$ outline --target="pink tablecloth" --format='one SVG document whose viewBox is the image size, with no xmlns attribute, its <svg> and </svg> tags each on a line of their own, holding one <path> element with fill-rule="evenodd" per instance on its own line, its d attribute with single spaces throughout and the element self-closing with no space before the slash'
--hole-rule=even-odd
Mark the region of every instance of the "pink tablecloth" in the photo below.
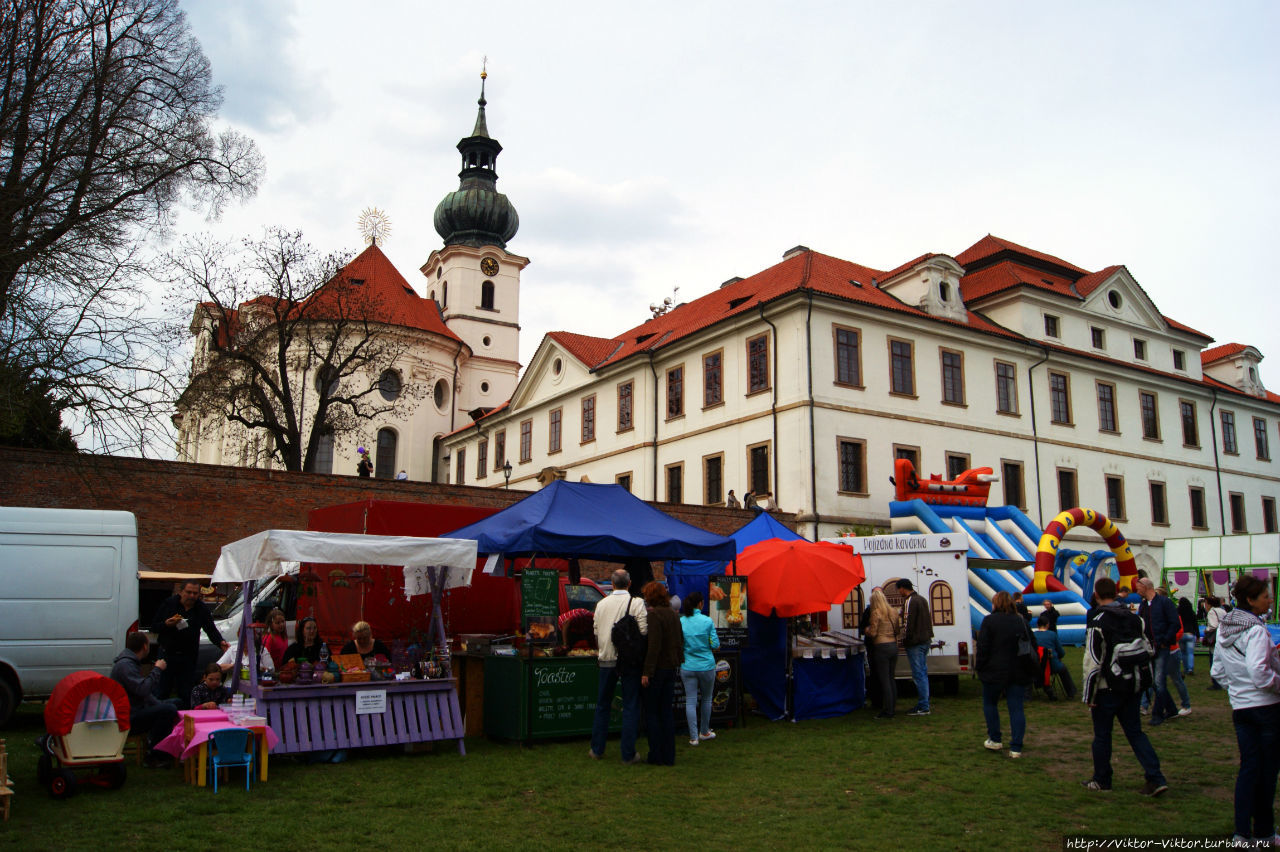
<svg viewBox="0 0 1280 852">
<path fill-rule="evenodd" d="M 211 732 L 219 729 L 238 726 L 232 725 L 225 713 L 218 710 L 180 711 L 180 719 L 171 734 L 159 743 L 156 748 L 184 761 L 205 744 Z M 184 744 L 184 718 L 189 716 L 194 720 L 194 734 L 190 742 Z M 268 725 L 264 729 L 268 751 L 273 750 L 280 739 Z"/>
</svg>

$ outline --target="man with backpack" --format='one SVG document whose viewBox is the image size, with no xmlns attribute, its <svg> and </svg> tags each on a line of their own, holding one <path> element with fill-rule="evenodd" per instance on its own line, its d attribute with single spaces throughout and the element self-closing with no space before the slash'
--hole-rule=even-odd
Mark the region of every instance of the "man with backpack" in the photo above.
<svg viewBox="0 0 1280 852">
<path fill-rule="evenodd" d="M 599 688 L 589 755 L 594 759 L 601 759 L 604 755 L 609 729 L 609 722 L 615 689 L 620 681 L 622 702 L 621 755 L 624 765 L 642 762 L 636 751 L 641 705 L 641 686 L 642 668 L 647 648 L 647 611 L 643 599 L 633 598 L 630 592 L 631 579 L 627 570 L 619 569 L 612 573 L 612 593 L 597 603 L 594 615 L 594 630 L 596 638 L 599 673 Z"/>
<path fill-rule="evenodd" d="M 1090 707 L 1094 732 L 1092 751 L 1094 767 L 1092 778 L 1082 783 L 1087 790 L 1108 791 L 1112 788 L 1111 750 L 1114 721 L 1118 721 L 1143 770 L 1146 780 L 1139 792 L 1145 796 L 1159 796 L 1169 789 L 1156 752 L 1141 727 L 1140 696 L 1152 683 L 1152 653 L 1140 618 L 1116 601 L 1117 589 L 1115 581 L 1105 577 L 1096 582 L 1094 590 L 1097 604 L 1088 617 L 1083 663 L 1083 701 Z"/>
</svg>

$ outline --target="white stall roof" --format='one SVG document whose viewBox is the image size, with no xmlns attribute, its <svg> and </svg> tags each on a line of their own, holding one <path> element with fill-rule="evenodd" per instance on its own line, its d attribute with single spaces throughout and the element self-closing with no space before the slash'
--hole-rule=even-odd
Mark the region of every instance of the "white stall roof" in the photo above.
<svg viewBox="0 0 1280 852">
<path fill-rule="evenodd" d="M 401 566 L 414 569 L 445 565 L 453 570 L 447 572 L 446 588 L 469 586 L 477 557 L 477 549 L 475 540 L 373 535 L 285 530 L 267 530 L 224 546 L 210 582 L 240 582 L 296 571 L 299 562 Z"/>
<path fill-rule="evenodd" d="M 1164 541 L 1164 570 L 1208 569 L 1222 567 L 1273 567 L 1280 563 L 1280 534 L 1266 534 L 1223 536 L 1204 536 L 1185 538 L 1169 538 Z"/>
</svg>

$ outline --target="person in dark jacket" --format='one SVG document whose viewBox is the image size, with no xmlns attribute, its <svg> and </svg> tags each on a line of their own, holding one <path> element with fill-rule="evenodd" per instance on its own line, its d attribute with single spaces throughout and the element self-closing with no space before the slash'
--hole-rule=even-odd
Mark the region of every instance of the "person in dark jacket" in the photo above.
<svg viewBox="0 0 1280 852">
<path fill-rule="evenodd" d="M 147 635 L 142 632 L 133 632 L 126 637 L 125 648 L 113 661 L 110 677 L 124 688 L 130 703 L 130 730 L 145 734 L 149 753 L 146 759 L 148 766 L 159 766 L 167 764 L 167 758 L 154 752 L 155 745 L 170 734 L 179 719 L 176 701 L 162 701 L 156 697 L 157 684 L 167 667 L 165 660 L 158 660 L 146 676 L 141 675 L 141 661 L 150 654 L 150 645 Z"/>
<path fill-rule="evenodd" d="M 1057 624 L 1061 613 L 1056 609 L 1052 601 L 1046 597 L 1043 603 L 1043 609 L 1041 615 L 1050 618 L 1046 629 L 1056 633 L 1057 629 Z"/>
<path fill-rule="evenodd" d="M 1026 725 L 1023 705 L 1026 689 L 1031 679 L 1018 671 L 1017 661 L 1019 639 L 1031 639 L 1029 627 L 1016 610 L 1009 592 L 997 592 L 993 599 L 991 613 L 982 621 L 977 642 L 976 669 L 983 688 L 983 709 L 988 735 L 983 747 L 993 751 L 1000 751 L 1003 746 L 997 701 L 1004 691 L 1010 719 L 1009 757 L 1021 758 Z"/>
<path fill-rule="evenodd" d="M 1178 611 L 1183 633 L 1179 640 L 1179 645 L 1182 657 L 1183 674 L 1188 676 L 1194 674 L 1194 650 L 1200 639 L 1199 623 L 1197 617 L 1196 612 L 1189 599 L 1182 597 L 1178 603 Z"/>
<path fill-rule="evenodd" d="M 1028 607 L 1024 600 L 1021 592 L 1016 592 L 1011 596 L 1016 613 L 1021 616 L 1028 625 L 1031 625 L 1032 618 Z"/>
<path fill-rule="evenodd" d="M 649 748 L 647 763 L 655 765 L 675 765 L 675 726 L 673 708 L 675 678 L 683 659 L 683 634 L 678 615 L 671 607 L 669 593 L 661 583 L 652 580 L 642 588 L 648 615 L 648 638 L 647 651 L 641 678 Z"/>
<path fill-rule="evenodd" d="M 1047 609 L 1037 617 L 1037 627 L 1033 635 L 1038 646 L 1045 649 L 1049 659 L 1050 670 L 1060 678 L 1067 698 L 1073 700 L 1076 696 L 1076 689 L 1068 669 L 1063 662 L 1065 651 L 1057 631 L 1051 628 L 1052 621 L 1049 610 Z M 1046 684 L 1044 688 L 1050 699 L 1056 698 L 1051 684 Z"/>
<path fill-rule="evenodd" d="M 166 666 L 156 685 L 156 698 L 164 700 L 175 688 L 184 708 L 187 700 L 200 677 L 198 669 L 199 634 L 202 629 L 212 643 L 225 652 L 229 646 L 216 627 L 210 611 L 201 599 L 200 582 L 190 581 L 183 584 L 179 593 L 167 598 L 157 610 L 149 627 L 157 636 Z"/>
<path fill-rule="evenodd" d="M 905 578 L 897 581 L 896 588 L 904 598 L 901 625 L 903 646 L 910 665 L 913 682 L 917 691 L 918 699 L 915 708 L 908 712 L 907 716 L 928 716 L 931 712 L 927 665 L 927 656 L 933 634 L 931 616 L 928 604 L 924 597 L 915 592 L 911 581 Z"/>
<path fill-rule="evenodd" d="M 1154 671 L 1154 701 L 1151 711 L 1151 726 L 1161 725 L 1168 718 L 1191 713 L 1189 696 L 1183 683 L 1173 653 L 1177 648 L 1177 634 L 1180 624 L 1177 608 L 1167 596 L 1158 594 L 1152 581 L 1146 578 L 1141 578 L 1134 582 L 1134 591 L 1144 600 L 1139 606 L 1139 615 L 1143 618 L 1145 632 L 1153 647 Z M 1170 695 L 1167 682 L 1170 677 L 1174 679 L 1184 705 L 1181 712 Z"/>
</svg>

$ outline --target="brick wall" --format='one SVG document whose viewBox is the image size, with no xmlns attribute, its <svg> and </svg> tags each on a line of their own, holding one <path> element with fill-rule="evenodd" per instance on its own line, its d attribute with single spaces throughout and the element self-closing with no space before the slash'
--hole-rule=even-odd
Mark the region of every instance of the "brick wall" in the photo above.
<svg viewBox="0 0 1280 852">
<path fill-rule="evenodd" d="M 211 572 L 222 545 L 269 528 L 305 529 L 309 510 L 368 499 L 409 501 L 502 508 L 527 496 L 527 492 L 301 473 L 0 447 L 0 505 L 52 508 L 125 510 L 136 514 L 139 534 L 139 560 L 148 570 Z M 656 504 L 660 509 L 688 523 L 719 534 L 729 534 L 750 520 L 748 511 L 698 506 Z M 794 527 L 792 515 L 777 515 L 781 522 Z"/>
</svg>

